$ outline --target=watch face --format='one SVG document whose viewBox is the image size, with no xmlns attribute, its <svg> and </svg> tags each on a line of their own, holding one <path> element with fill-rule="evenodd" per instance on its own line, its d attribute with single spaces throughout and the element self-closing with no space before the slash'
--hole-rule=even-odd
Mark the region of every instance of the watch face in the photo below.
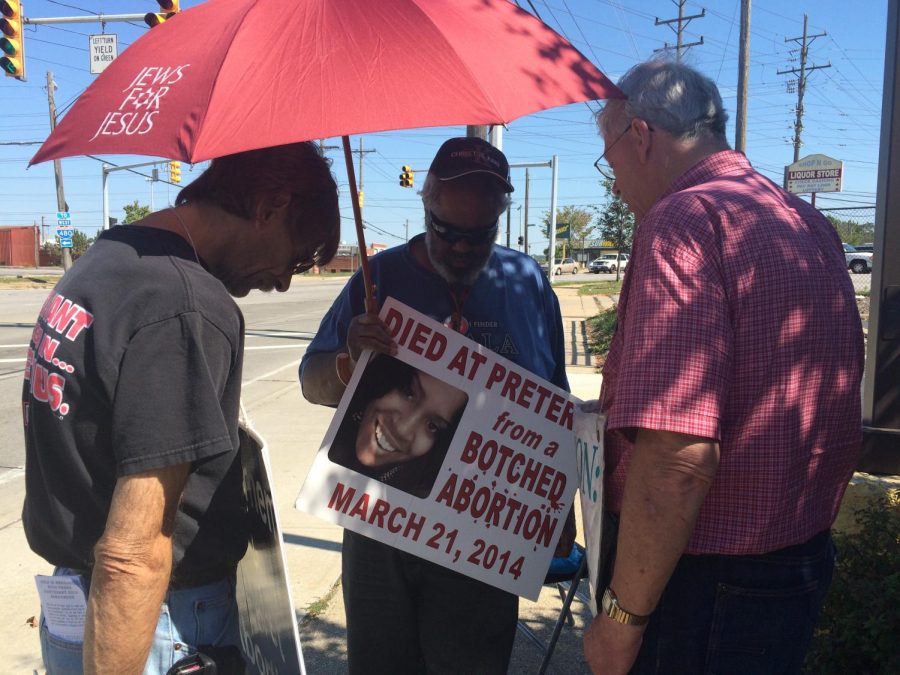
<svg viewBox="0 0 900 675">
<path fill-rule="evenodd" d="M 601 604 L 603 611 L 613 619 L 613 614 L 616 608 L 616 604 L 612 594 L 608 587 L 604 592 L 602 597 Z"/>
</svg>

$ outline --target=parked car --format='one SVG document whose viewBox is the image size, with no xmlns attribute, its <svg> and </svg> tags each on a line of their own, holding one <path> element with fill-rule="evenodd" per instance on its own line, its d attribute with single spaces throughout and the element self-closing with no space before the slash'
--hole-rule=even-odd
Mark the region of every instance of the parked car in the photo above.
<svg viewBox="0 0 900 675">
<path fill-rule="evenodd" d="M 624 270 L 627 264 L 630 255 L 626 253 L 614 254 L 604 254 L 592 261 L 589 266 L 590 273 L 608 273 L 615 272 L 618 264 L 618 269 Z"/>
<path fill-rule="evenodd" d="M 859 251 L 853 246 L 844 242 L 843 245 L 847 267 L 854 273 L 858 274 L 871 272 L 872 268 L 872 263 L 873 253 L 869 252 L 863 252 Z"/>
<path fill-rule="evenodd" d="M 561 260 L 555 261 L 554 266 L 554 275 L 558 275 L 565 273 L 577 274 L 579 271 L 579 265 L 573 258 L 566 258 Z M 541 269 L 546 273 L 548 273 L 548 265 L 545 263 L 541 265 Z"/>
</svg>

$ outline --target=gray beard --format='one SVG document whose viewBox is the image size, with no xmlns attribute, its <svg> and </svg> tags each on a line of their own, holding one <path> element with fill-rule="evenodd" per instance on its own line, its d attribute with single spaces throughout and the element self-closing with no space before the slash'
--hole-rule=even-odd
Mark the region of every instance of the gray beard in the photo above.
<svg viewBox="0 0 900 675">
<path fill-rule="evenodd" d="M 425 246 L 427 255 L 430 262 L 439 275 L 450 285 L 458 285 L 469 286 L 473 285 L 486 265 L 492 252 L 492 246 L 489 250 L 481 264 L 461 274 L 456 270 L 450 267 L 437 255 L 433 251 L 434 236 L 429 227 L 425 234 Z"/>
</svg>

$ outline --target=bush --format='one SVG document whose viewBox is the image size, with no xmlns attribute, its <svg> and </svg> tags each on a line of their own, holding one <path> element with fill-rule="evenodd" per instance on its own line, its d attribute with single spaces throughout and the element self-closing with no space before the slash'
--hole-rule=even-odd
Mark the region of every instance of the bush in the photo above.
<svg viewBox="0 0 900 675">
<path fill-rule="evenodd" d="M 617 325 L 617 318 L 616 307 L 613 306 L 594 316 L 587 319 L 588 338 L 592 354 L 596 355 L 596 360 L 598 364 L 602 364 L 610 348 L 612 339 Z"/>
<path fill-rule="evenodd" d="M 859 530 L 851 534 L 836 533 L 834 539 L 839 552 L 833 580 L 805 662 L 805 672 L 825 675 L 842 673 L 889 674 L 900 673 L 900 650 L 896 644 L 900 635 L 900 499 L 895 495 L 885 497 L 854 513 Z"/>
</svg>

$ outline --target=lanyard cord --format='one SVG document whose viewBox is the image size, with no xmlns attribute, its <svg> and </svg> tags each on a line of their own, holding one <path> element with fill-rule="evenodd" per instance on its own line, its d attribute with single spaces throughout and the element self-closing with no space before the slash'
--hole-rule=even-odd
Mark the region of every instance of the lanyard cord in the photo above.
<svg viewBox="0 0 900 675">
<path fill-rule="evenodd" d="M 465 303 L 469 296 L 471 290 L 471 286 L 462 286 L 462 292 L 458 295 L 452 286 L 450 292 L 454 308 L 451 317 L 450 328 L 458 332 L 465 332 L 461 330 L 463 316 L 462 314 Z"/>
</svg>

